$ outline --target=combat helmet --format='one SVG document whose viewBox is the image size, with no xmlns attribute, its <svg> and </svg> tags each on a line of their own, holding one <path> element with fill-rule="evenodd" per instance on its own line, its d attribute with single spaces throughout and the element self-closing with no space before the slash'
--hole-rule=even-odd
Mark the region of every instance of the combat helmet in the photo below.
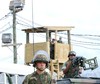
<svg viewBox="0 0 100 84">
<path fill-rule="evenodd" d="M 42 50 L 38 50 L 35 54 L 34 57 L 31 62 L 35 68 L 36 63 L 38 62 L 42 62 L 46 63 L 47 67 L 50 60 L 50 57 L 46 51 Z"/>
<path fill-rule="evenodd" d="M 71 55 L 75 55 L 76 57 L 76 52 L 74 51 L 70 51 L 68 55 L 68 57 Z"/>
</svg>

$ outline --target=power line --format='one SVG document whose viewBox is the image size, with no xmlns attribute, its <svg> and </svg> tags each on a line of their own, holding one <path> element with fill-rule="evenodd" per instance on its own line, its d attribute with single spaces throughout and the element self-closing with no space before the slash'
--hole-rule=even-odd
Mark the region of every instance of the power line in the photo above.
<svg viewBox="0 0 100 84">
<path fill-rule="evenodd" d="M 4 26 L 0 28 L 0 30 L 7 26 L 10 22 L 8 22 L 8 23 L 4 25 Z"/>
<path fill-rule="evenodd" d="M 83 47 L 83 48 L 95 50 L 100 50 L 100 48 L 92 48 L 81 45 L 72 43 L 73 46 Z"/>
<path fill-rule="evenodd" d="M 100 35 L 96 35 L 86 34 L 70 34 L 73 36 L 89 36 L 96 37 L 100 37 Z"/>
<path fill-rule="evenodd" d="M 28 27 L 32 27 L 32 26 L 28 24 L 28 25 L 17 22 L 17 24 L 21 24 L 20 25 Z"/>
<path fill-rule="evenodd" d="M 87 39 L 91 40 L 95 40 L 100 41 L 100 35 L 96 35 L 86 34 L 71 34 L 72 38 L 74 36 L 75 37 Z M 60 33 L 58 34 L 67 35 L 66 33 L 65 33 Z"/>
<path fill-rule="evenodd" d="M 5 16 L 0 19 L 0 21 L 6 19 L 11 13 L 10 11 L 9 13 L 5 15 Z"/>
<path fill-rule="evenodd" d="M 10 27 L 9 27 L 5 29 L 1 31 L 0 30 L 0 34 L 12 28 Z"/>
<path fill-rule="evenodd" d="M 100 35 L 96 35 L 86 34 L 71 34 L 71 36 L 82 36 L 80 37 L 84 36 L 88 37 L 86 36 L 95 37 L 100 37 Z M 59 34 L 67 35 L 67 34 L 63 32 L 63 33 L 60 32 Z"/>
<path fill-rule="evenodd" d="M 100 43 L 90 42 L 84 41 L 72 40 L 70 41 L 75 42 L 79 44 L 79 43 L 85 45 L 89 45 L 96 46 L 100 46 Z"/>
<path fill-rule="evenodd" d="M 84 48 L 88 48 L 88 49 L 96 49 L 96 50 L 100 50 L 98 48 L 89 48 L 89 47 L 86 47 L 82 45 L 99 46 L 100 45 L 100 43 L 95 43 L 95 42 L 87 42 L 87 41 L 77 41 L 77 40 L 73 40 L 73 39 L 71 39 L 72 43 L 75 42 L 74 45 L 77 45 L 77 46 L 84 47 Z M 100 40 L 99 37 L 100 37 L 100 35 L 91 35 L 91 34 L 71 34 L 71 36 L 75 36 L 75 37 L 81 37 L 81 38 L 89 39 L 89 40 L 91 39 L 91 40 Z M 28 24 L 28 23 L 19 19 L 16 19 L 20 21 L 23 22 L 23 23 L 19 23 L 19 22 L 17 22 L 18 24 L 23 25 L 23 26 L 32 27 L 30 24 Z M 10 29 L 11 27 L 7 28 L 5 30 L 0 31 L 0 33 L 2 33 L 8 30 L 8 29 Z M 21 19 L 26 20 L 26 21 L 33 22 L 26 19 L 25 18 L 23 18 L 17 15 L 18 17 L 20 17 Z M 63 32 L 63 33 L 59 33 L 59 34 L 66 35 L 66 33 Z M 44 37 L 44 35 L 40 34 L 39 37 L 41 36 L 41 37 Z M 7 14 L 5 17 L 7 17 L 10 13 Z M 0 20 L 3 20 L 4 19 L 4 17 L 0 19 Z M 1 28 L 4 28 L 8 23 Z M 39 26 L 42 26 L 39 24 L 38 23 L 35 23 L 35 24 L 38 24 Z M 63 38 L 66 39 L 65 37 L 62 37 Z M 23 24 L 24 23 L 24 24 Z M 27 25 L 26 25 L 27 24 Z M 59 36 L 59 35 L 58 35 Z M 78 44 L 78 45 L 77 45 Z"/>
<path fill-rule="evenodd" d="M 29 23 L 24 20 L 23 20 L 19 18 L 16 19 L 18 23 L 20 20 L 20 23 L 26 24 L 31 26 L 33 25 L 29 24 L 30 22 Z"/>
<path fill-rule="evenodd" d="M 100 41 L 100 37 L 83 37 L 85 36 L 80 37 L 76 36 L 76 37 L 85 39 L 94 40 Z"/>
<path fill-rule="evenodd" d="M 16 16 L 24 20 L 25 21 L 31 22 L 32 23 L 38 26 L 44 26 L 33 21 L 31 21 L 18 15 Z"/>
</svg>

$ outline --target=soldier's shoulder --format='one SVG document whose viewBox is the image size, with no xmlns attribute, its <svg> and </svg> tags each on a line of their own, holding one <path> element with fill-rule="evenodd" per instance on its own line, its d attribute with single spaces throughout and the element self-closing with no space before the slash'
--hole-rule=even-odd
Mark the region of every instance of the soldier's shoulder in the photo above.
<svg viewBox="0 0 100 84">
<path fill-rule="evenodd" d="M 44 72 L 44 75 L 50 78 L 51 78 L 51 77 L 50 73 L 46 72 Z"/>
<path fill-rule="evenodd" d="M 30 75 L 29 73 L 26 77 L 26 78 L 30 78 L 32 76 L 32 72 Z"/>
<path fill-rule="evenodd" d="M 51 74 L 45 71 L 44 73 L 45 75 L 49 75 Z"/>
<path fill-rule="evenodd" d="M 26 77 L 29 78 L 37 73 L 35 72 L 32 73 L 27 75 Z"/>
</svg>

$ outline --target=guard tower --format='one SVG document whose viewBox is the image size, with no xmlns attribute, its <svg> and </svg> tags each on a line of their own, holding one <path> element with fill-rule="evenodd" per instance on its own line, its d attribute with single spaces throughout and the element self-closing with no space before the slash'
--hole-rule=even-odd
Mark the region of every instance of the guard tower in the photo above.
<svg viewBox="0 0 100 84">
<path fill-rule="evenodd" d="M 35 52 L 42 49 L 43 50 L 47 51 L 48 53 L 49 54 L 50 54 L 51 61 L 50 62 L 50 69 L 52 74 L 54 70 L 56 72 L 57 72 L 58 75 L 61 70 L 61 67 L 64 62 L 67 61 L 68 58 L 67 57 L 68 53 L 72 48 L 70 40 L 70 30 L 75 27 L 71 26 L 42 26 L 44 27 L 39 27 L 27 29 L 24 29 L 21 31 L 25 31 L 26 35 L 26 39 L 25 50 L 25 63 L 28 64 L 30 63 L 34 56 L 33 56 Z M 30 34 L 31 33 L 45 33 L 46 35 L 46 42 L 31 43 L 29 42 Z M 58 43 L 57 40 L 57 34 L 60 32 L 64 32 L 62 31 L 66 31 L 67 35 L 66 33 L 66 43 Z M 54 46 L 53 45 L 54 50 L 55 51 L 51 52 L 51 47 L 49 47 L 53 44 L 50 43 L 50 39 L 52 34 L 56 35 L 54 37 L 55 41 Z M 53 57 L 52 55 L 53 52 Z M 59 79 L 59 74 L 58 77 Z"/>
</svg>

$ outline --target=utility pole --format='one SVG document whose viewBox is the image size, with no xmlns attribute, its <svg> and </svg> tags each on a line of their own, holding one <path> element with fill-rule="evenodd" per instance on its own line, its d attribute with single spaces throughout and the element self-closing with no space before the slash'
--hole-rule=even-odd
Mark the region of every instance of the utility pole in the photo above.
<svg viewBox="0 0 100 84">
<path fill-rule="evenodd" d="M 13 59 L 14 63 L 17 63 L 17 45 L 21 45 L 21 43 L 17 43 L 16 40 L 16 13 L 23 10 L 24 4 L 25 4 L 25 0 L 14 0 L 10 1 L 9 9 L 11 10 L 13 17 L 13 44 L 8 44 L 11 43 L 12 39 L 11 38 L 11 33 L 6 33 L 2 35 L 2 43 L 3 41 L 4 45 L 1 46 L 3 47 L 13 46 L 13 54 L 14 58 Z"/>
<path fill-rule="evenodd" d="M 13 44 L 15 44 L 17 43 L 16 40 L 16 17 L 15 6 L 13 6 Z M 18 46 L 14 45 L 13 48 L 14 61 L 14 63 L 17 63 L 17 47 Z"/>
<path fill-rule="evenodd" d="M 14 63 L 17 63 L 17 45 L 20 45 L 18 44 L 17 44 L 16 39 L 16 35 L 17 37 L 16 32 L 16 13 L 23 10 L 24 4 L 25 4 L 25 0 L 13 0 L 9 2 L 11 3 L 10 4 L 9 8 L 12 12 L 13 16 L 13 51 L 14 59 L 13 57 Z"/>
</svg>

